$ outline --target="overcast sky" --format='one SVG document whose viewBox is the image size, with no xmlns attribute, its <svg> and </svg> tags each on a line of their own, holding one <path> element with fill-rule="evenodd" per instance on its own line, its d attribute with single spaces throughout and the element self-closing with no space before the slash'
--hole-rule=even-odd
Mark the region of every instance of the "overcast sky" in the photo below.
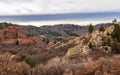
<svg viewBox="0 0 120 75">
<path fill-rule="evenodd" d="M 81 24 L 91 22 L 95 23 L 98 22 L 108 22 L 113 19 L 115 18 L 119 19 L 120 15 L 120 0 L 0 0 L 0 22 L 5 21 L 17 23 L 26 24 L 35 24 L 39 25 L 46 24 L 66 23 L 71 23 Z"/>
</svg>

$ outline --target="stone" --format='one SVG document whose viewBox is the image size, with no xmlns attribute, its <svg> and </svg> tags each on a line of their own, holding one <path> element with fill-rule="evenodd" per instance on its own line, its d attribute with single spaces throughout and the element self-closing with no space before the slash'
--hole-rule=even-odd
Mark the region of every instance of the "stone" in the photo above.
<svg viewBox="0 0 120 75">
<path fill-rule="evenodd" d="M 68 53 L 67 51 L 66 56 L 70 56 L 76 54 L 80 54 L 82 50 L 82 48 L 78 45 L 72 48 L 68 49 Z"/>
<path fill-rule="evenodd" d="M 87 46 L 89 45 L 85 45 L 83 48 L 83 52 L 81 53 L 87 54 L 92 50 Z"/>
</svg>

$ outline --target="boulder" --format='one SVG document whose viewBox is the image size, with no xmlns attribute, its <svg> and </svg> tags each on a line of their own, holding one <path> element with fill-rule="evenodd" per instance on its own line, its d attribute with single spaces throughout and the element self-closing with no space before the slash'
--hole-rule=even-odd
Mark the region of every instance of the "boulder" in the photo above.
<svg viewBox="0 0 120 75">
<path fill-rule="evenodd" d="M 67 50 L 69 51 L 66 53 L 66 56 L 71 56 L 75 54 L 80 54 L 82 51 L 82 47 L 79 45 L 76 46 Z"/>
<path fill-rule="evenodd" d="M 87 54 L 92 50 L 87 46 L 89 45 L 85 45 L 83 48 L 83 52 L 81 53 L 85 54 Z"/>
<path fill-rule="evenodd" d="M 102 39 L 104 36 L 102 32 L 96 31 L 97 32 L 93 32 L 91 35 L 90 42 L 93 44 L 91 45 L 97 46 L 95 47 L 101 46 L 102 42 Z"/>
</svg>

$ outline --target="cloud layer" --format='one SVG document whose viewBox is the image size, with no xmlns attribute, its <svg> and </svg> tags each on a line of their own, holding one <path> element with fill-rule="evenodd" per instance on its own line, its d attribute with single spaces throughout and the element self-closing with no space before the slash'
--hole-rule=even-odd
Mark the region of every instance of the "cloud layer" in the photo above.
<svg viewBox="0 0 120 75">
<path fill-rule="evenodd" d="M 5 21 L 10 22 L 24 24 L 35 24 L 39 25 L 48 24 L 68 23 L 83 24 L 91 22 L 94 23 L 106 22 L 110 22 L 111 20 L 115 18 L 120 19 L 120 0 L 0 0 L 0 20 L 1 22 Z"/>
<path fill-rule="evenodd" d="M 37 14 L 49 14 L 64 13 L 72 13 L 79 12 L 81 13 L 85 12 L 83 13 L 94 12 L 99 12 L 114 11 L 119 11 L 120 7 L 120 0 L 0 0 L 0 15 L 22 15 Z"/>
<path fill-rule="evenodd" d="M 65 23 L 76 24 L 85 25 L 92 22 L 94 24 L 104 22 L 111 22 L 111 20 L 116 19 L 114 18 L 119 19 L 120 19 L 120 12 L 95 12 L 93 13 L 72 13 L 56 14 L 52 14 L 36 15 L 18 15 L 10 16 L 12 15 L 6 16 L 0 16 L 0 21 L 10 22 L 22 24 L 27 24 L 25 25 L 29 24 L 38 25 L 36 26 L 43 25 L 49 25 Z"/>
<path fill-rule="evenodd" d="M 120 19 L 119 16 L 120 18 L 120 12 L 98 12 L 96 13 L 71 13 L 57 14 L 49 14 L 45 15 L 47 14 L 41 15 L 21 15 L 7 16 L 0 16 L 0 20 L 3 21 L 11 21 L 24 22 L 39 21 L 52 21 L 67 20 L 105 20 L 117 18 Z"/>
</svg>

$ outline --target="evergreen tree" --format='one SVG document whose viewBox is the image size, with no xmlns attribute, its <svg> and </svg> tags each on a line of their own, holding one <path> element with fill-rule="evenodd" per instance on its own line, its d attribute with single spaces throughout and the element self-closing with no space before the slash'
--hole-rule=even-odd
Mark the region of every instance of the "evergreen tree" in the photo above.
<svg viewBox="0 0 120 75">
<path fill-rule="evenodd" d="M 114 27 L 114 29 L 112 33 L 111 34 L 111 35 L 113 39 L 118 39 L 116 40 L 120 41 L 120 26 L 117 24 L 115 24 Z"/>
<path fill-rule="evenodd" d="M 112 22 L 113 26 L 114 25 L 118 23 L 117 19 L 114 19 Z"/>
<path fill-rule="evenodd" d="M 44 37 L 43 39 L 44 43 L 46 40 Z"/>
<path fill-rule="evenodd" d="M 92 49 L 93 46 L 91 42 L 90 42 L 88 46 L 90 46 L 88 47 Z"/>
<path fill-rule="evenodd" d="M 54 40 L 54 44 L 58 43 L 56 42 L 58 41 Z"/>
<path fill-rule="evenodd" d="M 93 32 L 94 28 L 92 24 L 90 22 L 90 25 L 88 27 L 88 32 L 91 33 Z"/>
<path fill-rule="evenodd" d="M 114 53 L 119 54 L 120 52 L 120 48 L 116 41 L 113 41 L 111 48 L 112 46 L 112 53 Z"/>
<path fill-rule="evenodd" d="M 19 41 L 17 39 L 16 44 L 17 45 L 19 45 Z"/>
<path fill-rule="evenodd" d="M 47 37 L 46 42 L 47 45 L 50 41 Z"/>
<path fill-rule="evenodd" d="M 99 31 L 105 31 L 105 29 L 103 25 L 102 24 L 99 28 Z"/>
</svg>

